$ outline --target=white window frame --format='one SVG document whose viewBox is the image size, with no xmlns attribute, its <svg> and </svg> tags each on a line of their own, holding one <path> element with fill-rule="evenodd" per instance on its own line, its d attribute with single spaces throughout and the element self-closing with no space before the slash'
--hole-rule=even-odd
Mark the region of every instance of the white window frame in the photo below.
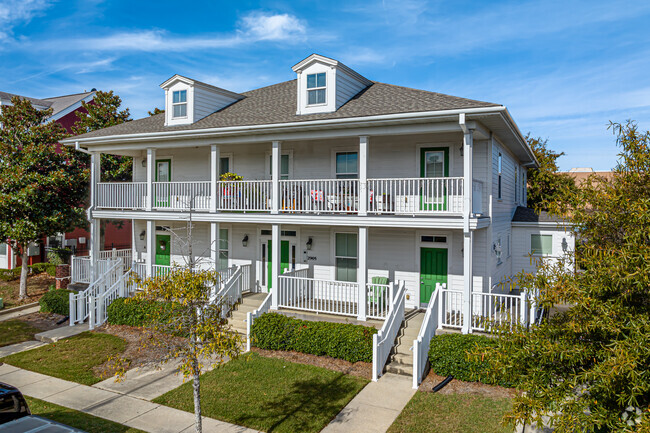
<svg viewBox="0 0 650 433">
<path fill-rule="evenodd" d="M 180 89 L 172 91 L 172 99 L 171 97 L 172 105 L 172 111 L 171 115 L 172 119 L 184 119 L 188 118 L 189 105 L 188 102 L 188 89 Z M 174 109 L 177 106 L 182 106 L 183 104 L 185 107 L 185 116 L 175 116 Z M 185 100 L 178 102 L 174 102 L 174 97 L 177 92 L 180 100 L 180 95 L 184 92 L 185 96 Z"/>
<path fill-rule="evenodd" d="M 354 174 L 357 177 L 351 178 L 341 178 L 342 180 L 349 179 L 359 179 L 359 149 L 338 149 L 333 151 L 333 166 L 332 170 L 334 179 L 339 179 L 338 175 L 350 175 Z M 349 173 L 337 173 L 337 155 L 344 153 L 357 153 L 357 164 L 355 173 L 347 172 Z"/>
<path fill-rule="evenodd" d="M 219 178 L 221 175 L 221 159 L 228 159 L 229 168 L 229 172 L 234 173 L 236 173 L 233 166 L 234 162 L 232 153 L 221 153 L 219 157 L 219 161 L 218 176 Z"/>
<path fill-rule="evenodd" d="M 315 73 L 306 74 L 305 79 L 305 84 L 307 93 L 306 96 L 306 106 L 311 107 L 318 106 L 327 105 L 327 72 L 313 72 Z M 309 98 L 310 92 L 318 91 L 323 90 L 325 97 L 323 102 L 309 103 Z M 316 81 L 316 87 L 309 87 L 309 77 L 313 75 L 317 77 L 315 79 Z M 322 74 L 325 78 L 325 86 L 318 86 L 318 75 Z"/>
<path fill-rule="evenodd" d="M 355 259 L 357 264 L 356 271 L 358 277 L 359 255 L 359 237 L 358 232 L 354 231 L 338 230 L 333 230 L 331 237 L 331 246 L 332 268 L 332 280 L 337 282 L 337 268 L 338 270 L 337 261 L 338 258 Z M 336 247 L 336 234 L 342 234 L 355 235 L 357 238 L 357 257 L 343 256 L 337 256 Z M 350 282 L 356 282 L 355 280 Z"/>
<path fill-rule="evenodd" d="M 230 267 L 232 258 L 231 257 L 232 233 L 232 228 L 229 226 L 224 226 L 220 224 L 218 229 L 219 233 L 218 234 L 217 257 L 218 262 L 221 260 L 221 252 L 225 251 L 227 255 L 227 259 L 226 268 Z M 222 241 L 221 232 L 223 230 L 227 230 L 227 248 L 225 249 L 221 248 L 221 239 Z M 216 265 L 217 267 L 219 263 L 217 263 Z"/>
<path fill-rule="evenodd" d="M 288 156 L 288 170 L 287 179 L 279 179 L 282 180 L 286 180 L 293 179 L 293 150 L 289 150 L 281 152 L 281 156 Z M 268 163 L 269 159 L 273 157 L 271 152 L 266 152 L 265 157 L 265 163 L 266 167 L 265 170 L 265 174 L 267 179 L 272 179 L 271 166 L 272 162 Z M 279 174 L 282 176 L 282 173 Z"/>
<path fill-rule="evenodd" d="M 530 246 L 529 251 L 531 256 L 536 257 L 549 257 L 553 256 L 554 244 L 554 237 L 552 234 L 544 233 L 531 233 L 530 236 Z M 537 253 L 533 253 L 533 247 L 532 242 L 533 236 L 548 237 L 550 237 L 551 241 L 551 249 L 550 253 L 545 253 L 541 252 Z"/>
</svg>

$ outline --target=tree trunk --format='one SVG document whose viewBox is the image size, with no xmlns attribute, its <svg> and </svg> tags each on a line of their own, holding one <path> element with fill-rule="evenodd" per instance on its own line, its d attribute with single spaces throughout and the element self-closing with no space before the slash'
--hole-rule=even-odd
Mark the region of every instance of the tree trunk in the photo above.
<svg viewBox="0 0 650 433">
<path fill-rule="evenodd" d="M 202 433 L 201 405 L 200 398 L 200 371 L 198 361 L 196 358 L 193 361 L 193 394 L 194 400 L 195 422 L 195 429 L 196 433 Z"/>
<path fill-rule="evenodd" d="M 28 270 L 28 249 L 26 246 L 22 248 L 22 254 L 21 258 L 22 262 L 21 267 L 21 275 L 19 289 L 19 299 L 23 300 L 27 298 L 26 286 Z"/>
</svg>

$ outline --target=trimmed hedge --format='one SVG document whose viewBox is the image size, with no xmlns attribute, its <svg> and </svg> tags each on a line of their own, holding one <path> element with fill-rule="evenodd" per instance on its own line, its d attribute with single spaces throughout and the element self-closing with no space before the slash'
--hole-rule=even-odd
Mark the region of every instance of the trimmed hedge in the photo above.
<svg viewBox="0 0 650 433">
<path fill-rule="evenodd" d="M 59 289 L 57 290 L 51 290 L 47 292 L 40 298 L 39 303 L 41 312 L 49 312 L 67 316 L 69 315 L 69 296 L 70 290 Z"/>
<path fill-rule="evenodd" d="M 42 262 L 40 263 L 36 263 L 32 265 L 28 265 L 31 270 L 33 274 L 39 274 L 43 272 L 47 272 L 50 276 L 56 276 L 56 265 L 52 263 Z"/>
<path fill-rule="evenodd" d="M 352 362 L 372 362 L 372 336 L 378 332 L 376 328 L 359 325 L 325 322 L 316 322 L 300 320 L 275 313 L 267 313 L 255 320 L 251 331 L 253 344 L 258 348 L 272 350 L 293 351 L 322 356 L 328 356 Z"/>
<path fill-rule="evenodd" d="M 431 368 L 435 374 L 442 376 L 452 375 L 457 380 L 479 382 L 491 385 L 499 385 L 512 388 L 516 383 L 516 378 L 503 378 L 495 380 L 490 377 L 488 363 L 470 359 L 468 354 L 478 348 L 494 347 L 497 342 L 493 339 L 485 336 L 468 334 L 444 334 L 432 338 L 428 355 Z"/>
<path fill-rule="evenodd" d="M 170 310 L 170 304 L 161 302 L 146 301 L 133 298 L 118 298 L 111 303 L 107 309 L 107 320 L 109 324 L 118 325 L 124 325 L 138 327 L 146 326 L 148 323 L 154 310 L 160 308 Z"/>
<path fill-rule="evenodd" d="M 21 272 L 21 268 L 19 267 L 20 268 L 8 269 L 0 269 L 0 280 L 7 282 L 10 281 L 14 281 L 20 279 Z"/>
</svg>

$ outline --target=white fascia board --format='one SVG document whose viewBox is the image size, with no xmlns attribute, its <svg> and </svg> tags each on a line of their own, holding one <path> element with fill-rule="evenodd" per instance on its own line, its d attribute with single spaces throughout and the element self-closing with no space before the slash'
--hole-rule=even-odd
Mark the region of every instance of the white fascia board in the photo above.
<svg viewBox="0 0 650 433">
<path fill-rule="evenodd" d="M 178 131 L 166 131 L 151 133 L 128 134 L 103 137 L 79 138 L 73 137 L 62 141 L 63 144 L 72 144 L 76 141 L 83 145 L 90 144 L 99 144 L 115 142 L 123 142 L 135 140 L 140 141 L 183 138 L 207 138 L 227 135 L 248 134 L 254 133 L 259 134 L 269 134 L 277 131 L 304 130 L 323 128 L 334 126 L 349 127 L 384 122 L 406 122 L 438 120 L 448 117 L 453 117 L 457 124 L 457 116 L 462 113 L 473 114 L 500 113 L 505 110 L 505 106 L 496 106 L 492 107 L 486 107 L 406 113 L 399 113 L 384 115 L 356 117 L 337 119 L 329 119 L 271 124 L 253 125 Z"/>
<path fill-rule="evenodd" d="M 55 121 L 74 111 L 78 109 L 82 106 L 82 102 L 88 103 L 93 100 L 95 96 L 95 91 L 92 94 L 73 104 L 66 108 L 51 116 L 48 120 L 52 120 Z"/>
<path fill-rule="evenodd" d="M 325 64 L 331 66 L 336 66 L 340 64 L 337 60 L 314 53 L 304 59 L 293 66 L 292 65 L 292 69 L 295 73 L 308 66 L 312 63 L 317 62 Z"/>
<path fill-rule="evenodd" d="M 165 89 L 169 87 L 174 83 L 177 81 L 180 81 L 188 85 L 194 85 L 195 81 L 191 79 L 178 74 L 176 74 L 161 84 L 160 85 L 161 88 Z"/>
<path fill-rule="evenodd" d="M 574 224 L 567 222 L 511 222 L 511 225 L 515 227 L 535 227 L 556 228 L 573 228 Z"/>
<path fill-rule="evenodd" d="M 502 110 L 502 115 L 506 124 L 507 124 L 514 136 L 517 137 L 519 142 L 522 147 L 526 152 L 534 163 L 535 167 L 539 167 L 539 163 L 536 158 L 532 149 L 525 139 L 523 135 L 514 121 L 508 110 L 504 106 L 504 110 Z"/>
</svg>

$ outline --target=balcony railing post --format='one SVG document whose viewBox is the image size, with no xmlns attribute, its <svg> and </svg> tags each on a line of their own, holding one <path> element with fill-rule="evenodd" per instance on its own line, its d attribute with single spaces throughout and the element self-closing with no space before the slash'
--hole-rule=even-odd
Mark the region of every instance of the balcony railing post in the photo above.
<svg viewBox="0 0 650 433">
<path fill-rule="evenodd" d="M 211 145 L 211 172 L 210 195 L 210 207 L 209 211 L 213 213 L 217 212 L 217 199 L 218 197 L 217 188 L 220 172 L 220 150 L 219 146 L 215 145 Z"/>
<path fill-rule="evenodd" d="M 147 162 L 146 166 L 147 180 L 147 188 L 146 192 L 147 196 L 146 203 L 146 210 L 151 211 L 153 207 L 153 198 L 154 194 L 153 187 L 153 183 L 155 179 L 155 166 L 156 150 L 148 147 L 147 152 Z"/>
<path fill-rule="evenodd" d="M 272 141 L 272 164 L 271 168 L 272 180 L 272 188 L 271 197 L 272 199 L 271 214 L 279 214 L 280 198 L 280 171 L 281 149 L 281 141 Z"/>
<path fill-rule="evenodd" d="M 361 216 L 366 216 L 367 214 L 368 199 L 367 176 L 368 148 L 369 140 L 367 136 L 359 136 L 359 186 L 358 209 L 358 214 Z"/>
</svg>

